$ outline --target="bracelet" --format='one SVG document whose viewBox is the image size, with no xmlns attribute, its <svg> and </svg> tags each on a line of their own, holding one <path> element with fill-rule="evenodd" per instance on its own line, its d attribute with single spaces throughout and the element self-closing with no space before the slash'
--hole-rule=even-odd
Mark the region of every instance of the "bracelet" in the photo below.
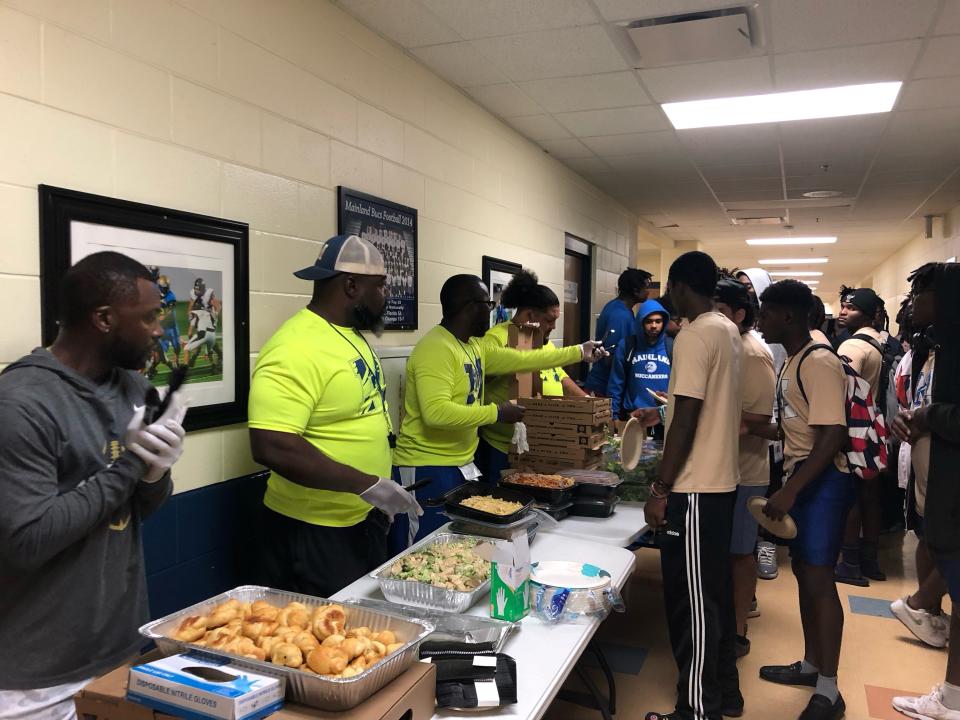
<svg viewBox="0 0 960 720">
<path fill-rule="evenodd" d="M 664 486 L 657 480 L 651 485 L 650 490 L 651 497 L 658 499 L 667 499 L 670 493 L 670 489 Z"/>
</svg>

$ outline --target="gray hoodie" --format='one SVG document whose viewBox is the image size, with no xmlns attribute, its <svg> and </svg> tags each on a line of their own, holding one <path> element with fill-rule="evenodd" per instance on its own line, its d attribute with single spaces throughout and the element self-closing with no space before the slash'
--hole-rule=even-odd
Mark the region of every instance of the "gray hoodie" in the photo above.
<svg viewBox="0 0 960 720">
<path fill-rule="evenodd" d="M 142 405 L 149 384 L 140 374 L 116 369 L 100 386 L 62 364 L 46 349 L 38 349 L 0 373 L 0 689 L 34 689 L 83 680 L 113 667 L 137 652 L 142 643 L 136 629 L 149 618 L 140 531 L 143 518 L 162 504 L 172 490 L 169 474 L 152 486 L 139 482 L 147 466 L 121 445 L 135 405 Z"/>
</svg>

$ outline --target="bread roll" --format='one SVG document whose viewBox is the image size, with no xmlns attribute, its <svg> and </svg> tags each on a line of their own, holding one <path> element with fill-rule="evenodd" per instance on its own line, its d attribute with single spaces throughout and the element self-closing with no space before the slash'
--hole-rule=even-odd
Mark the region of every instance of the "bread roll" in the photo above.
<svg viewBox="0 0 960 720">
<path fill-rule="evenodd" d="M 311 617 L 309 610 L 301 603 L 293 602 L 280 611 L 276 619 L 283 625 L 300 629 L 304 629 L 309 626 Z"/>
<path fill-rule="evenodd" d="M 385 630 L 375 635 L 374 635 L 372 639 L 376 640 L 386 646 L 398 642 L 395 633 L 389 630 Z"/>
<path fill-rule="evenodd" d="M 274 621 L 270 621 L 255 619 L 243 622 L 242 633 L 245 637 L 256 640 L 263 636 L 270 636 L 276 631 L 278 624 Z"/>
<path fill-rule="evenodd" d="M 405 644 L 401 642 L 396 642 L 398 643 L 393 643 L 386 646 L 386 650 L 388 655 L 392 654 L 398 650 Z"/>
<path fill-rule="evenodd" d="M 254 617 L 266 620 L 276 620 L 280 612 L 279 609 L 262 600 L 252 603 L 251 608 L 251 618 Z"/>
<path fill-rule="evenodd" d="M 241 605 L 238 600 L 232 599 L 214 607 L 208 618 L 208 628 L 215 628 L 225 625 L 229 622 L 240 617 L 241 609 Z"/>
<path fill-rule="evenodd" d="M 345 630 L 346 616 L 343 607 L 335 604 L 316 608 L 311 619 L 311 628 L 315 636 L 321 641 L 332 635 L 343 635 Z"/>
<path fill-rule="evenodd" d="M 344 643 L 345 639 L 343 635 L 335 634 L 337 635 L 332 635 L 324 639 L 320 644 L 321 646 L 328 647 L 340 647 Z"/>
<path fill-rule="evenodd" d="M 354 638 L 371 637 L 373 634 L 369 627 L 363 626 L 351 629 L 345 634 L 349 638 Z"/>
<path fill-rule="evenodd" d="M 291 643 L 280 643 L 274 647 L 270 656 L 272 662 L 278 664 L 293 668 L 299 668 L 303 663 L 303 655 L 301 650 L 295 645 Z"/>
<path fill-rule="evenodd" d="M 339 676 L 345 679 L 357 676 L 363 672 L 363 669 L 359 668 L 355 668 L 351 666 L 346 667 Z"/>
<path fill-rule="evenodd" d="M 189 616 L 182 621 L 175 634 L 176 639 L 186 642 L 193 642 L 202 638 L 205 634 L 207 630 L 208 618 L 205 616 Z"/>
<path fill-rule="evenodd" d="M 320 646 L 319 642 L 313 634 L 313 633 L 308 630 L 304 630 L 297 634 L 294 638 L 292 642 L 298 646 L 306 657 L 313 650 Z"/>
<path fill-rule="evenodd" d="M 347 665 L 347 657 L 339 648 L 323 647 L 319 647 L 311 652 L 307 659 L 307 664 L 317 673 L 323 675 L 336 675 L 344 671 Z"/>
</svg>

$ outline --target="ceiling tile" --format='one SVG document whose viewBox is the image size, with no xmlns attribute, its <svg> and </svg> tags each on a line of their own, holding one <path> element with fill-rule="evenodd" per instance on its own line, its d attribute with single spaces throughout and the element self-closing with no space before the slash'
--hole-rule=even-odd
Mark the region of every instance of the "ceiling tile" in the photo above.
<svg viewBox="0 0 960 720">
<path fill-rule="evenodd" d="M 771 8 L 772 22 L 772 46 L 777 53 L 898 40 L 922 37 L 931 21 L 937 8 L 938 0 L 840 0 L 773 0 Z"/>
<path fill-rule="evenodd" d="M 492 112 L 505 118 L 543 113 L 543 109 L 515 85 L 510 83 L 468 88 L 468 92 L 482 105 Z"/>
<path fill-rule="evenodd" d="M 802 139 L 827 138 L 837 140 L 847 140 L 851 138 L 860 138 L 865 136 L 877 137 L 883 134 L 889 119 L 889 114 L 881 113 L 847 117 L 816 119 L 780 123 L 780 137 L 787 140 Z"/>
<path fill-rule="evenodd" d="M 798 90 L 876 82 L 905 80 L 920 48 L 920 40 L 862 46 L 858 46 L 811 52 L 792 53 L 774 56 L 775 86 L 778 91 Z"/>
<path fill-rule="evenodd" d="M 601 156 L 612 156 L 622 154 L 634 154 L 676 150 L 680 146 L 673 131 L 664 131 L 662 132 L 640 133 L 584 138 L 583 143 Z"/>
<path fill-rule="evenodd" d="M 700 182 L 701 178 L 694 165 L 682 154 L 622 154 L 602 158 L 616 170 L 624 172 L 641 173 L 649 178 L 654 177 L 660 180 L 674 182 Z"/>
<path fill-rule="evenodd" d="M 724 203 L 731 202 L 760 201 L 771 201 L 770 208 L 776 208 L 775 202 L 783 200 L 783 194 L 781 190 L 758 190 L 754 191 L 737 189 L 734 184 L 729 187 L 719 191 L 715 191 L 719 200 Z M 737 211 L 737 215 L 745 213 L 752 214 L 753 211 Z"/>
<path fill-rule="evenodd" d="M 521 83 L 520 87 L 549 112 L 569 112 L 583 110 L 622 107 L 650 104 L 650 100 L 644 92 L 632 71 L 538 80 Z"/>
<path fill-rule="evenodd" d="M 730 7 L 732 3 L 728 0 L 698 0 L 694 6 L 687 0 L 644 0 L 640 3 L 636 0 L 593 0 L 606 20 L 613 21 L 654 18 L 707 10 Z"/>
<path fill-rule="evenodd" d="M 919 109 L 949 107 L 960 105 L 960 76 L 955 77 L 913 80 L 902 90 L 899 102 L 896 106 L 897 110 Z"/>
<path fill-rule="evenodd" d="M 476 40 L 474 44 L 478 51 L 495 62 L 511 80 L 520 81 L 627 70 L 625 62 L 600 25 L 583 27 L 550 30 Z"/>
<path fill-rule="evenodd" d="M 481 2 L 474 0 L 420 0 L 420 3 L 448 25 L 458 31 L 463 38 L 473 39 L 549 29 L 588 25 L 598 22 L 596 16 L 586 0 L 485 0 Z"/>
<path fill-rule="evenodd" d="M 440 76 L 461 87 L 488 85 L 503 83 L 506 79 L 501 72 L 488 61 L 468 42 L 453 43 L 416 48 L 410 51 L 418 58 Z"/>
<path fill-rule="evenodd" d="M 707 180 L 710 186 L 716 194 L 720 195 L 721 192 L 728 193 L 732 191 L 742 191 L 748 193 L 752 192 L 771 191 L 775 192 L 778 198 L 783 198 L 782 180 L 777 176 L 776 178 L 742 178 L 723 180 Z"/>
<path fill-rule="evenodd" d="M 405 48 L 456 42 L 462 39 L 454 30 L 425 9 L 415 0 L 340 0 L 339 5 L 367 26 L 392 39 Z"/>
<path fill-rule="evenodd" d="M 595 157 L 581 157 L 577 158 L 564 159 L 564 163 L 577 172 L 588 177 L 594 176 L 600 173 L 610 173 L 610 167 L 600 159 Z"/>
<path fill-rule="evenodd" d="M 913 77 L 918 78 L 953 76 L 960 74 L 960 35 L 932 38 L 928 43 L 920 61 L 915 69 Z"/>
<path fill-rule="evenodd" d="M 539 141 L 539 144 L 553 156 L 563 160 L 578 158 L 590 158 L 595 157 L 594 153 L 579 140 L 571 138 L 556 139 Z"/>
<path fill-rule="evenodd" d="M 652 105 L 638 107 L 583 111 L 557 114 L 555 118 L 575 135 L 581 137 L 612 135 L 661 130 L 668 128 L 669 124 L 665 119 L 659 107 Z"/>
<path fill-rule="evenodd" d="M 842 192 L 844 196 L 851 196 L 856 194 L 863 180 L 863 173 L 850 175 L 820 173 L 819 174 L 788 176 L 786 180 L 789 197 L 800 197 L 805 192 L 821 190 L 832 190 Z"/>
<path fill-rule="evenodd" d="M 777 124 L 759 124 L 753 125 L 701 128 L 676 131 L 680 141 L 686 146 L 692 149 L 705 149 L 716 150 L 749 148 L 759 145 L 775 145 L 778 141 Z M 751 164 L 749 163 L 739 163 L 732 157 L 726 164 Z"/>
<path fill-rule="evenodd" d="M 872 188 L 911 183 L 927 183 L 937 186 L 950 176 L 953 170 L 947 169 L 928 168 L 921 170 L 894 170 L 875 172 L 871 172 L 866 186 Z"/>
<path fill-rule="evenodd" d="M 643 70 L 638 71 L 650 95 L 659 103 L 765 93 L 771 90 L 769 62 L 766 57 L 754 57 L 735 60 L 712 62 Z"/>
<path fill-rule="evenodd" d="M 570 133 L 557 122 L 552 116 L 544 115 L 535 115 L 512 118 L 506 121 L 529 139 L 536 141 L 570 138 Z"/>
<path fill-rule="evenodd" d="M 781 172 L 779 163 L 768 163 L 756 165 L 729 165 L 704 168 L 702 171 L 708 182 L 746 178 L 780 178 Z"/>
<path fill-rule="evenodd" d="M 960 34 L 960 0 L 947 0 L 937 20 L 934 30 L 936 35 Z"/>
<path fill-rule="evenodd" d="M 890 121 L 889 132 L 892 136 L 904 134 L 914 135 L 916 134 L 929 135 L 937 133 L 947 133 L 960 129 L 960 107 L 904 111 L 894 113 Z"/>
</svg>

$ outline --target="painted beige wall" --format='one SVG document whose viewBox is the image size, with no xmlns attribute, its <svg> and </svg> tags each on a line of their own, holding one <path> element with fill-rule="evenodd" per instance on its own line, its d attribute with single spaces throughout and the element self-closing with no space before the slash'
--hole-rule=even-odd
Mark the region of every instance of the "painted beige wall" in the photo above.
<svg viewBox="0 0 960 720">
<path fill-rule="evenodd" d="M 861 280 L 861 285 L 871 287 L 884 299 L 892 326 L 900 305 L 909 291 L 909 284 L 907 278 L 911 271 L 928 262 L 942 262 L 952 257 L 960 256 L 960 206 L 957 206 L 940 221 L 935 220 L 933 237 L 928 239 L 921 234 L 892 255 Z"/>
<path fill-rule="evenodd" d="M 615 279 L 635 250 L 636 218 L 379 36 L 322 0 L 0 0 L 0 217 L 0 305 L 16 308 L 0 337 L 0 364 L 8 363 L 39 344 L 39 271 L 36 185 L 42 183 L 249 222 L 251 351 L 255 352 L 283 320 L 305 304 L 311 286 L 290 276 L 292 270 L 314 261 L 320 242 L 336 232 L 335 189 L 340 183 L 419 208 L 420 325 L 426 330 L 439 320 L 438 290 L 449 274 L 480 271 L 482 254 L 522 262 L 562 296 L 564 231 L 595 244 L 595 303 L 614 297 Z M 252 471 L 244 426 L 192 433 L 175 474 L 178 492 Z M 383 344 L 413 345 L 417 332 L 385 335 Z"/>
</svg>

